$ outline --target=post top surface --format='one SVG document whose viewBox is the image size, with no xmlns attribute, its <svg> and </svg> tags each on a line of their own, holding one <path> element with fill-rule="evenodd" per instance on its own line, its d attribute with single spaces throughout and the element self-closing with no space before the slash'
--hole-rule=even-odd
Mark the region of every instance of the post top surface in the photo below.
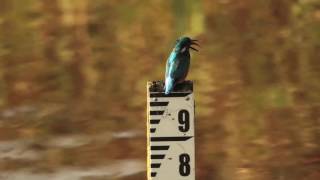
<svg viewBox="0 0 320 180">
<path fill-rule="evenodd" d="M 182 92 L 193 92 L 193 81 L 188 80 L 186 81 L 185 81 L 176 85 L 173 91 L 174 92 Z M 150 81 L 148 82 L 148 86 L 149 92 L 153 92 L 160 93 L 164 92 L 164 82 L 159 80 L 155 81 Z"/>
</svg>

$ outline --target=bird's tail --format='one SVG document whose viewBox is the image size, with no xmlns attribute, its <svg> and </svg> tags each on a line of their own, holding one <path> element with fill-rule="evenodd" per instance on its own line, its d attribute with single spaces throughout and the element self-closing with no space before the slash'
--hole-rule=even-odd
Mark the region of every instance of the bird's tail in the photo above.
<svg viewBox="0 0 320 180">
<path fill-rule="evenodd" d="M 167 77 L 165 81 L 165 93 L 166 95 L 170 93 L 173 89 L 174 85 L 174 79 L 170 78 L 172 77 Z"/>
</svg>

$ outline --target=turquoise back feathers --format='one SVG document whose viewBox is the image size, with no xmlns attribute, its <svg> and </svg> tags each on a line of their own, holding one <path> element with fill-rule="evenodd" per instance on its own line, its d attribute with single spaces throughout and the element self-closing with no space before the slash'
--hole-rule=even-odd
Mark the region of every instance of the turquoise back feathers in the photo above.
<svg viewBox="0 0 320 180">
<path fill-rule="evenodd" d="M 165 85 L 164 90 L 166 95 L 167 94 L 171 93 L 174 89 L 175 85 L 184 81 L 187 75 L 189 70 L 190 60 L 190 54 L 189 49 L 194 49 L 192 50 L 199 51 L 190 45 L 195 45 L 200 46 L 195 42 L 198 40 L 193 40 L 188 37 L 183 37 L 179 39 L 178 39 L 173 50 L 172 51 L 167 61 L 166 68 L 165 81 Z"/>
</svg>

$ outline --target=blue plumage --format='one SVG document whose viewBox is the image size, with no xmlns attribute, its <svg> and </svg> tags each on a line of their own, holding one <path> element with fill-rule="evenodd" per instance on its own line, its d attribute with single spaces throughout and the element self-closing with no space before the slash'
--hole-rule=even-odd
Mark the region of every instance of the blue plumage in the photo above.
<svg viewBox="0 0 320 180">
<path fill-rule="evenodd" d="M 165 89 L 165 94 L 168 94 L 173 91 L 175 85 L 184 81 L 188 73 L 190 62 L 190 54 L 189 49 L 192 49 L 196 51 L 198 50 L 193 47 L 190 46 L 192 45 L 196 45 L 200 46 L 195 42 L 198 40 L 193 40 L 188 37 L 183 37 L 179 39 L 178 39 L 175 46 L 170 55 L 167 61 L 166 68 L 165 80 L 165 84 L 164 91 Z"/>
</svg>

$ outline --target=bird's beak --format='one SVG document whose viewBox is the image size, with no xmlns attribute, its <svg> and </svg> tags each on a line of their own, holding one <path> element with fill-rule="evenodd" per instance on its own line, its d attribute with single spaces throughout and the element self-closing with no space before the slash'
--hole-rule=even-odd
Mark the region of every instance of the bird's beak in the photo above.
<svg viewBox="0 0 320 180">
<path fill-rule="evenodd" d="M 199 40 L 191 40 L 191 45 L 195 45 L 199 47 L 201 46 L 196 42 Z M 197 49 L 191 46 L 190 47 L 190 48 L 196 51 L 199 51 Z"/>
</svg>

